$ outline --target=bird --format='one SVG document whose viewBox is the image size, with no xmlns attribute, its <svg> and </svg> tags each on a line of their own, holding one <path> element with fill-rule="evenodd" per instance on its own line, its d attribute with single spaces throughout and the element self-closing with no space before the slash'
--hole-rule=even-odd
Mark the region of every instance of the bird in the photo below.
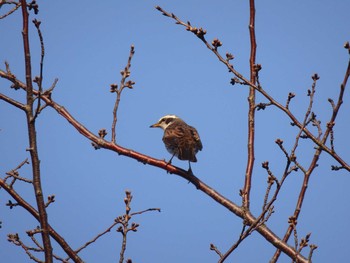
<svg viewBox="0 0 350 263">
<path fill-rule="evenodd" d="M 160 118 L 158 122 L 150 126 L 150 128 L 154 128 L 158 127 L 164 130 L 164 134 L 162 139 L 164 143 L 167 150 L 172 156 L 168 163 L 169 165 L 175 155 L 179 160 L 189 160 L 189 167 L 188 172 L 192 173 L 191 165 L 190 162 L 197 162 L 196 154 L 202 150 L 203 146 L 198 133 L 196 129 L 188 124 L 176 115 L 170 114 L 164 116 Z"/>
</svg>

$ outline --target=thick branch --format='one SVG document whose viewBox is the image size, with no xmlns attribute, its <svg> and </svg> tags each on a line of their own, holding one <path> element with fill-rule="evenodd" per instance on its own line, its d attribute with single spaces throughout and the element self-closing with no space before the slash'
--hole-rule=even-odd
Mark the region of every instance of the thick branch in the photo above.
<svg viewBox="0 0 350 263">
<path fill-rule="evenodd" d="M 103 148 L 111 150 L 121 155 L 127 156 L 140 162 L 161 168 L 172 174 L 175 174 L 185 179 L 193 184 L 199 190 L 206 194 L 214 200 L 241 218 L 246 220 L 248 226 L 256 222 L 256 218 L 252 215 L 248 213 L 242 208 L 223 196 L 212 188 L 193 175 L 188 174 L 187 171 L 172 165 L 163 160 L 159 160 L 126 148 L 122 147 L 115 143 L 104 140 L 99 136 L 94 134 L 76 120 L 74 118 L 65 108 L 52 100 L 50 95 L 44 94 L 43 93 L 42 98 L 48 106 L 53 108 L 63 117 L 80 133 L 91 141 Z M 261 225 L 256 229 L 262 236 L 277 248 L 281 249 L 285 253 L 291 257 L 295 257 L 295 250 L 279 238 L 269 229 L 265 225 Z M 297 255 L 299 262 L 308 262 L 302 255 Z M 19 82 L 19 87 L 25 87 L 25 84 Z M 2 76 L 4 72 L 0 70 L 0 76 Z M 36 95 L 38 91 L 33 90 L 34 94 Z"/>
<path fill-rule="evenodd" d="M 53 108 L 62 116 L 81 134 L 102 148 L 111 150 L 121 155 L 127 156 L 145 164 L 147 164 L 161 168 L 172 174 L 175 174 L 183 178 L 192 183 L 195 187 L 232 212 L 241 218 L 246 220 L 248 225 L 254 224 L 256 222 L 256 218 L 249 213 L 245 212 L 245 209 L 237 205 L 225 197 L 193 175 L 187 173 L 187 171 L 172 165 L 163 160 L 159 160 L 126 148 L 120 146 L 112 142 L 106 141 L 99 136 L 94 134 L 76 120 L 73 117 L 65 108 L 53 101 L 46 95 L 41 98 L 52 108 Z M 286 243 L 285 243 L 268 228 L 264 225 L 257 226 L 257 231 L 267 240 L 277 248 L 281 249 L 286 254 L 293 258 L 295 257 L 295 250 Z M 302 256 L 297 254 L 297 259 L 302 263 L 308 261 Z"/>
<path fill-rule="evenodd" d="M 23 21 L 23 28 L 22 32 L 25 62 L 26 88 L 26 98 L 27 102 L 26 109 L 27 123 L 29 142 L 29 149 L 31 157 L 32 168 L 33 174 L 33 184 L 40 220 L 41 232 L 45 254 L 45 263 L 53 263 L 53 256 L 51 243 L 49 233 L 48 222 L 44 198 L 43 197 L 43 191 L 41 186 L 40 163 L 38 155 L 38 151 L 36 137 L 36 133 L 35 120 L 33 114 L 33 104 L 34 100 L 33 91 L 31 66 L 31 59 L 29 42 L 28 23 L 28 19 L 29 15 L 27 9 L 27 4 L 25 0 L 21 0 L 22 15 Z"/>
</svg>

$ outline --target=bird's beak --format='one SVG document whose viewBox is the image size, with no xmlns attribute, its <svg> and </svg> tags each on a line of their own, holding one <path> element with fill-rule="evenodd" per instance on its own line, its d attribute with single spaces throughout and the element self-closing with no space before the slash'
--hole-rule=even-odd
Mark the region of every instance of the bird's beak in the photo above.
<svg viewBox="0 0 350 263">
<path fill-rule="evenodd" d="M 152 128 L 160 127 L 158 123 L 156 123 L 152 125 L 149 127 Z"/>
</svg>

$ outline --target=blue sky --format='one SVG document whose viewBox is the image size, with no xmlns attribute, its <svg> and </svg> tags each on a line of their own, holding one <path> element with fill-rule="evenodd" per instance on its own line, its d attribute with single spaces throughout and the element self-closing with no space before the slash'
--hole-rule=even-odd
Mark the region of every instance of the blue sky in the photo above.
<svg viewBox="0 0 350 263">
<path fill-rule="evenodd" d="M 125 67 L 131 43 L 135 46 L 135 55 L 132 62 L 131 79 L 136 82 L 134 90 L 124 90 L 118 114 L 117 141 L 120 145 L 160 159 L 171 158 L 161 141 L 162 131 L 148 128 L 164 114 L 175 113 L 197 129 L 203 142 L 203 151 L 197 155 L 198 161 L 192 168 L 196 176 L 230 199 L 240 204 L 239 190 L 243 185 L 246 160 L 247 130 L 247 87 L 229 84 L 231 76 L 199 39 L 156 11 L 154 6 L 158 5 L 193 25 L 207 30 L 207 40 L 218 38 L 223 42 L 221 53 L 230 52 L 235 55 L 234 67 L 244 75 L 249 77 L 249 66 L 248 1 L 161 1 L 104 1 L 102 5 L 94 1 L 39 1 L 40 12 L 36 19 L 41 19 L 46 51 L 44 75 L 44 87 L 49 87 L 57 76 L 59 80 L 52 98 L 62 105 L 87 128 L 95 132 L 106 127 L 109 137 L 115 96 L 109 92 L 109 85 L 120 81 L 120 70 Z M 40 116 L 37 122 L 39 151 L 45 195 L 56 194 L 56 202 L 49 207 L 49 222 L 75 249 L 112 224 L 115 217 L 124 213 L 124 190 L 130 189 L 133 195 L 132 208 L 134 212 L 152 207 L 161 207 L 162 213 L 152 212 L 133 218 L 140 225 L 138 233 L 130 233 L 126 255 L 137 262 L 217 262 L 217 255 L 208 248 L 212 242 L 224 253 L 235 241 L 241 231 L 242 221 L 182 179 L 151 166 L 145 166 L 135 161 L 106 150 L 95 151 L 88 140 L 83 137 L 53 110 L 48 108 Z M 350 39 L 350 29 L 348 25 L 349 1 L 273 1 L 257 2 L 256 29 L 258 47 L 257 60 L 263 67 L 260 76 L 261 86 L 284 105 L 289 92 L 297 94 L 290 107 L 298 118 L 303 118 L 308 104 L 307 90 L 312 84 L 311 75 L 317 72 L 320 76 L 315 97 L 314 111 L 325 126 L 331 114 L 328 98 L 337 98 L 348 60 L 343 44 Z M 348 172 L 332 172 L 329 167 L 336 162 L 323 153 L 318 167 L 312 176 L 298 225 L 299 238 L 311 232 L 311 242 L 319 246 L 314 255 L 314 262 L 344 262 L 348 257 L 348 208 L 350 178 Z M 297 130 L 289 125 L 289 119 L 274 107 L 256 113 L 256 156 L 251 203 L 253 212 L 259 213 L 266 188 L 266 173 L 261 167 L 262 162 L 268 160 L 275 175 L 279 177 L 285 163 L 284 156 L 273 141 L 282 138 L 288 150 L 293 145 Z M 25 118 L 23 113 L 0 100 L 0 143 L 1 147 L 0 172 L 2 176 L 28 157 Z M 24 252 L 6 241 L 8 233 L 17 232 L 28 242 L 25 232 L 38 224 L 20 208 L 8 209 L 5 205 L 10 197 L 0 190 L 0 257 L 9 262 L 29 262 Z M 0 22 L 1 45 L 0 62 L 8 61 L 14 74 L 24 81 L 20 12 Z M 288 179 L 275 206 L 276 212 L 267 224 L 281 237 L 288 225 L 288 217 L 293 213 L 297 196 L 302 180 L 302 174 L 295 174 Z M 255 232 L 233 254 L 228 262 L 267 262 L 276 250 Z M 80 255 L 87 262 L 115 262 L 119 255 L 121 236 L 113 231 Z M 335 148 L 346 161 L 350 153 L 348 145 L 350 99 L 347 91 L 335 128 Z M 312 143 L 303 140 L 297 153 L 298 160 L 307 167 L 314 151 Z M 34 74 L 38 74 L 39 43 L 33 28 L 31 42 Z M 22 101 L 25 94 L 9 90 L 7 82 L 0 80 L 1 92 Z M 33 202 L 33 193 L 30 185 L 18 184 L 16 190 Z M 174 159 L 173 164 L 186 169 L 188 163 Z M 21 170 L 21 176 L 30 176 L 30 165 Z M 280 262 L 291 262 L 288 258 L 282 257 Z M 256 102 L 265 102 L 259 94 Z"/>
</svg>

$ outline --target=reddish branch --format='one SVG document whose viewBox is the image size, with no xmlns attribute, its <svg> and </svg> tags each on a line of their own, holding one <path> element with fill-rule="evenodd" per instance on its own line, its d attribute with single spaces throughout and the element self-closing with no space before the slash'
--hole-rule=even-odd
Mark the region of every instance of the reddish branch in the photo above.
<svg viewBox="0 0 350 263">
<path fill-rule="evenodd" d="M 253 172 L 255 157 L 255 148 L 254 150 L 255 142 L 255 113 L 256 107 L 255 100 L 255 96 L 256 90 L 252 87 L 250 87 L 249 90 L 248 102 L 249 106 L 248 115 L 248 154 L 246 170 L 244 186 L 242 191 L 240 193 L 242 197 L 242 205 L 245 209 L 249 210 L 250 204 L 250 196 L 252 181 Z M 257 72 L 256 67 L 256 48 L 257 50 L 255 31 L 255 4 L 254 0 L 250 0 L 250 13 L 249 30 L 251 43 L 250 64 L 250 82 L 256 84 L 256 76 Z M 223 263 L 228 257 L 239 245 L 246 238 L 257 228 L 257 225 L 264 221 L 264 216 L 267 211 L 266 209 L 255 222 L 256 223 L 250 225 L 247 231 L 245 231 L 246 224 L 244 223 L 242 231 L 236 243 L 232 245 L 230 249 L 224 254 L 220 258 L 218 262 Z M 273 204 L 271 202 L 270 206 Z M 270 207 L 266 208 L 269 209 Z"/>
<path fill-rule="evenodd" d="M 209 196 L 214 200 L 238 216 L 246 220 L 247 225 L 256 224 L 257 220 L 254 216 L 241 207 L 237 205 L 225 197 L 193 175 L 189 175 L 185 170 L 169 164 L 164 160 L 159 160 L 151 157 L 123 147 L 110 141 L 107 141 L 99 136 L 94 134 L 81 124 L 63 107 L 49 98 L 49 96 L 45 95 L 41 97 L 48 105 L 53 108 L 62 116 L 81 134 L 102 148 L 111 150 L 121 155 L 127 156 L 145 164 L 147 164 L 161 168 L 170 173 L 178 175 L 195 185 L 198 190 L 200 190 Z M 277 248 L 281 249 L 285 253 L 291 257 L 295 257 L 295 250 L 286 243 L 282 242 L 271 230 L 264 225 L 259 225 L 256 230 Z M 297 255 L 298 262 L 308 262 L 302 255 Z"/>
<path fill-rule="evenodd" d="M 50 94 L 45 94 L 45 91 L 41 98 L 46 104 L 54 109 L 70 123 L 78 132 L 91 141 L 102 148 L 111 150 L 117 153 L 134 159 L 140 162 L 161 168 L 172 174 L 176 174 L 190 182 L 199 190 L 211 197 L 215 201 L 246 221 L 247 225 L 256 224 L 257 220 L 254 216 L 241 207 L 237 205 L 225 197 L 193 175 L 189 175 L 186 171 L 170 164 L 164 160 L 159 160 L 135 151 L 123 147 L 115 143 L 108 141 L 93 133 L 76 120 L 64 107 L 52 100 Z M 275 235 L 271 230 L 264 225 L 259 225 L 256 230 L 267 240 L 277 248 L 281 249 L 285 253 L 291 257 L 295 257 L 295 250 L 286 243 L 282 242 L 280 238 Z M 25 88 L 25 84 L 16 79 L 11 80 L 15 81 L 20 88 Z M 300 262 L 307 262 L 303 256 L 299 255 L 297 257 Z M 6 72 L 0 71 L 0 76 Z M 34 90 L 35 95 L 38 91 Z"/>
<path fill-rule="evenodd" d="M 207 32 L 202 28 L 193 27 L 190 22 L 185 23 L 172 13 L 168 13 L 158 6 L 156 7 L 162 14 L 175 20 L 177 24 L 184 26 L 186 30 L 195 34 L 217 57 L 236 77 L 235 82 L 248 85 L 250 86 L 249 107 L 249 116 L 248 155 L 248 162 L 245 180 L 245 186 L 241 193 L 243 197 L 243 205 L 249 208 L 249 197 L 251 182 L 251 175 L 253 167 L 254 157 L 254 109 L 252 108 L 255 95 L 252 89 L 256 90 L 262 94 L 269 101 L 268 105 L 273 105 L 285 112 L 292 121 L 292 123 L 300 129 L 298 137 L 303 133 L 315 143 L 318 147 L 308 170 L 306 171 L 297 163 L 294 155 L 288 156 L 288 168 L 292 160 L 304 173 L 304 180 L 297 203 L 294 215 L 297 219 L 300 212 L 305 195 L 310 176 L 317 164 L 317 162 L 322 151 L 325 151 L 341 164 L 341 168 L 350 171 L 350 166 L 336 154 L 332 140 L 331 142 L 331 148 L 327 147 L 326 142 L 330 133 L 332 136 L 332 129 L 334 125 L 337 114 L 341 105 L 346 84 L 350 74 L 350 63 L 347 69 L 341 88 L 337 104 L 335 105 L 330 99 L 333 109 L 333 113 L 331 119 L 327 125 L 327 129 L 322 139 L 320 139 L 321 135 L 319 122 L 313 120 L 318 129 L 318 136 L 314 136 L 307 128 L 306 120 L 311 112 L 307 112 L 304 123 L 299 122 L 289 109 L 290 100 L 294 97 L 294 94 L 289 94 L 287 103 L 285 107 L 276 101 L 261 87 L 260 83 L 256 84 L 258 71 L 261 69 L 261 65 L 255 65 L 256 43 L 255 39 L 254 24 L 255 14 L 254 1 L 250 0 L 250 24 L 249 28 L 250 32 L 251 47 L 250 66 L 251 71 L 250 82 L 234 69 L 230 61 L 234 57 L 230 54 L 226 54 L 226 59 L 223 58 L 218 51 L 218 47 L 223 44 L 216 39 L 210 45 L 204 37 Z M 283 240 L 286 243 L 292 231 L 292 228 L 289 228 Z M 298 253 L 295 253 L 293 259 L 296 259 Z M 348 42 L 344 47 L 349 49 Z M 313 106 L 311 100 L 309 110 Z M 288 174 L 285 172 L 282 180 Z M 296 149 L 298 138 L 294 149 Z M 276 253 L 280 253 L 279 249 Z M 279 190 L 274 193 L 277 194 Z M 271 201 L 274 201 L 274 197 Z"/>
<path fill-rule="evenodd" d="M 30 46 L 29 47 L 28 17 L 27 4 L 25 0 L 21 0 L 21 5 L 23 21 L 23 27 L 22 31 L 25 62 L 26 88 L 26 111 L 28 133 L 29 141 L 29 150 L 31 157 L 32 168 L 33 174 L 33 184 L 35 196 L 39 214 L 39 220 L 41 228 L 41 232 L 45 254 L 45 262 L 49 263 L 53 262 L 53 258 L 52 249 L 49 232 L 49 228 L 48 221 L 42 187 L 41 186 L 40 163 L 38 155 L 38 151 L 36 138 L 36 134 L 35 119 L 33 113 L 33 105 L 34 99 L 32 81 L 31 63 Z"/>
<path fill-rule="evenodd" d="M 196 186 L 196 188 L 200 190 L 238 216 L 244 219 L 248 225 L 257 225 L 256 230 L 267 240 L 277 248 L 281 249 L 286 254 L 293 258 L 295 257 L 295 250 L 286 243 L 283 242 L 268 228 L 264 224 L 258 225 L 259 220 L 256 219 L 253 215 L 220 194 L 193 175 L 189 175 L 186 171 L 172 165 L 169 165 L 165 160 L 159 160 L 126 148 L 120 146 L 113 142 L 107 141 L 99 136 L 94 134 L 76 120 L 73 117 L 66 109 L 51 99 L 50 92 L 44 92 L 41 97 L 44 102 L 49 106 L 53 108 L 84 136 L 96 144 L 103 148 L 109 149 L 116 152 L 121 155 L 124 155 L 139 161 L 145 164 L 148 164 L 159 167 L 171 173 L 176 174 L 184 178 Z M 27 88 L 26 84 L 23 83 L 16 79 L 14 75 L 8 74 L 4 71 L 0 71 L 0 76 L 9 80 L 14 83 L 19 87 L 23 89 Z M 302 255 L 297 255 L 298 262 L 308 262 Z M 213 52 L 218 54 L 217 47 L 212 47 Z M 38 95 L 38 91 L 34 90 L 33 89 L 34 95 Z M 210 43 L 205 42 L 209 47 Z"/>
<path fill-rule="evenodd" d="M 92 133 L 75 119 L 66 109 L 51 99 L 51 89 L 41 94 L 32 88 L 32 82 L 30 54 L 28 35 L 28 15 L 25 1 L 21 0 L 23 19 L 23 36 L 25 56 L 26 78 L 26 84 L 19 81 L 14 75 L 9 72 L 0 71 L 0 77 L 10 80 L 15 86 L 26 90 L 27 96 L 27 104 L 23 105 L 1 94 L 0 99 L 26 111 L 30 144 L 29 150 L 31 154 L 33 171 L 33 181 L 38 207 L 38 212 L 19 197 L 13 189 L 7 186 L 5 182 L 0 179 L 0 184 L 17 202 L 31 213 L 41 223 L 41 230 L 45 252 L 45 262 L 52 262 L 52 250 L 48 233 L 61 245 L 69 256 L 76 262 L 82 262 L 75 252 L 71 250 L 65 242 L 48 224 L 40 181 L 40 172 L 35 133 L 35 119 L 33 115 L 33 104 L 35 97 L 39 97 L 49 106 L 53 108 L 84 136 L 100 147 L 114 151 L 119 154 L 127 156 L 143 163 L 159 167 L 171 173 L 176 174 L 186 179 L 214 200 L 244 220 L 247 225 L 258 232 L 279 250 L 275 254 L 282 252 L 299 262 L 308 262 L 295 249 L 286 243 L 293 230 L 291 226 L 282 240 L 263 224 L 264 212 L 256 219 L 249 211 L 249 196 L 252 170 L 254 162 L 254 128 L 255 90 L 261 93 L 273 105 L 285 112 L 296 126 L 309 138 L 319 146 L 312 162 L 304 177 L 304 183 L 299 196 L 293 218 L 298 218 L 304 198 L 310 176 L 316 165 L 321 152 L 325 151 L 341 164 L 342 168 L 350 170 L 350 166 L 336 154 L 333 147 L 329 148 L 325 144 L 334 125 L 337 114 L 342 103 L 345 87 L 350 74 L 350 63 L 346 72 L 337 103 L 332 104 L 333 108 L 333 113 L 322 140 L 315 136 L 309 131 L 304 123 L 299 122 L 289 110 L 288 105 L 284 107 L 272 98 L 260 85 L 256 85 L 257 69 L 255 63 L 256 47 L 254 25 L 255 14 L 254 1 L 250 0 L 251 6 L 250 28 L 252 50 L 250 59 L 251 75 L 249 81 L 232 67 L 229 61 L 231 56 L 227 55 L 225 60 L 217 50 L 223 44 L 216 38 L 210 45 L 205 38 L 206 31 L 201 28 L 192 27 L 190 23 L 184 23 L 173 14 L 168 13 L 159 7 L 156 8 L 166 16 L 175 19 L 177 24 L 185 26 L 187 30 L 195 34 L 228 68 L 242 83 L 250 86 L 249 103 L 249 158 L 244 189 L 244 207 L 240 207 L 210 187 L 193 175 L 189 175 L 186 171 L 169 164 L 163 160 L 159 160 L 126 148 L 122 147 L 115 143 L 115 131 L 110 142 L 101 137 Z M 275 199 L 264 205 L 266 210 Z M 123 80 L 127 78 L 129 74 L 123 74 Z M 116 123 L 116 115 L 115 115 L 112 129 Z M 130 71 L 128 66 L 123 73 Z M 285 173 L 289 171 L 289 163 Z M 131 58 L 130 54 L 129 59 L 129 65 Z"/>
<path fill-rule="evenodd" d="M 248 116 L 248 157 L 246 170 L 244 187 L 242 192 L 243 206 L 249 209 L 250 205 L 250 198 L 251 186 L 255 156 L 254 144 L 255 136 L 255 89 L 250 86 L 248 100 L 249 105 Z M 250 0 L 250 15 L 249 30 L 251 43 L 250 64 L 250 83 L 256 83 L 256 70 L 255 66 L 256 52 L 257 47 L 256 43 L 255 30 L 255 5 L 254 0 Z"/>
</svg>

